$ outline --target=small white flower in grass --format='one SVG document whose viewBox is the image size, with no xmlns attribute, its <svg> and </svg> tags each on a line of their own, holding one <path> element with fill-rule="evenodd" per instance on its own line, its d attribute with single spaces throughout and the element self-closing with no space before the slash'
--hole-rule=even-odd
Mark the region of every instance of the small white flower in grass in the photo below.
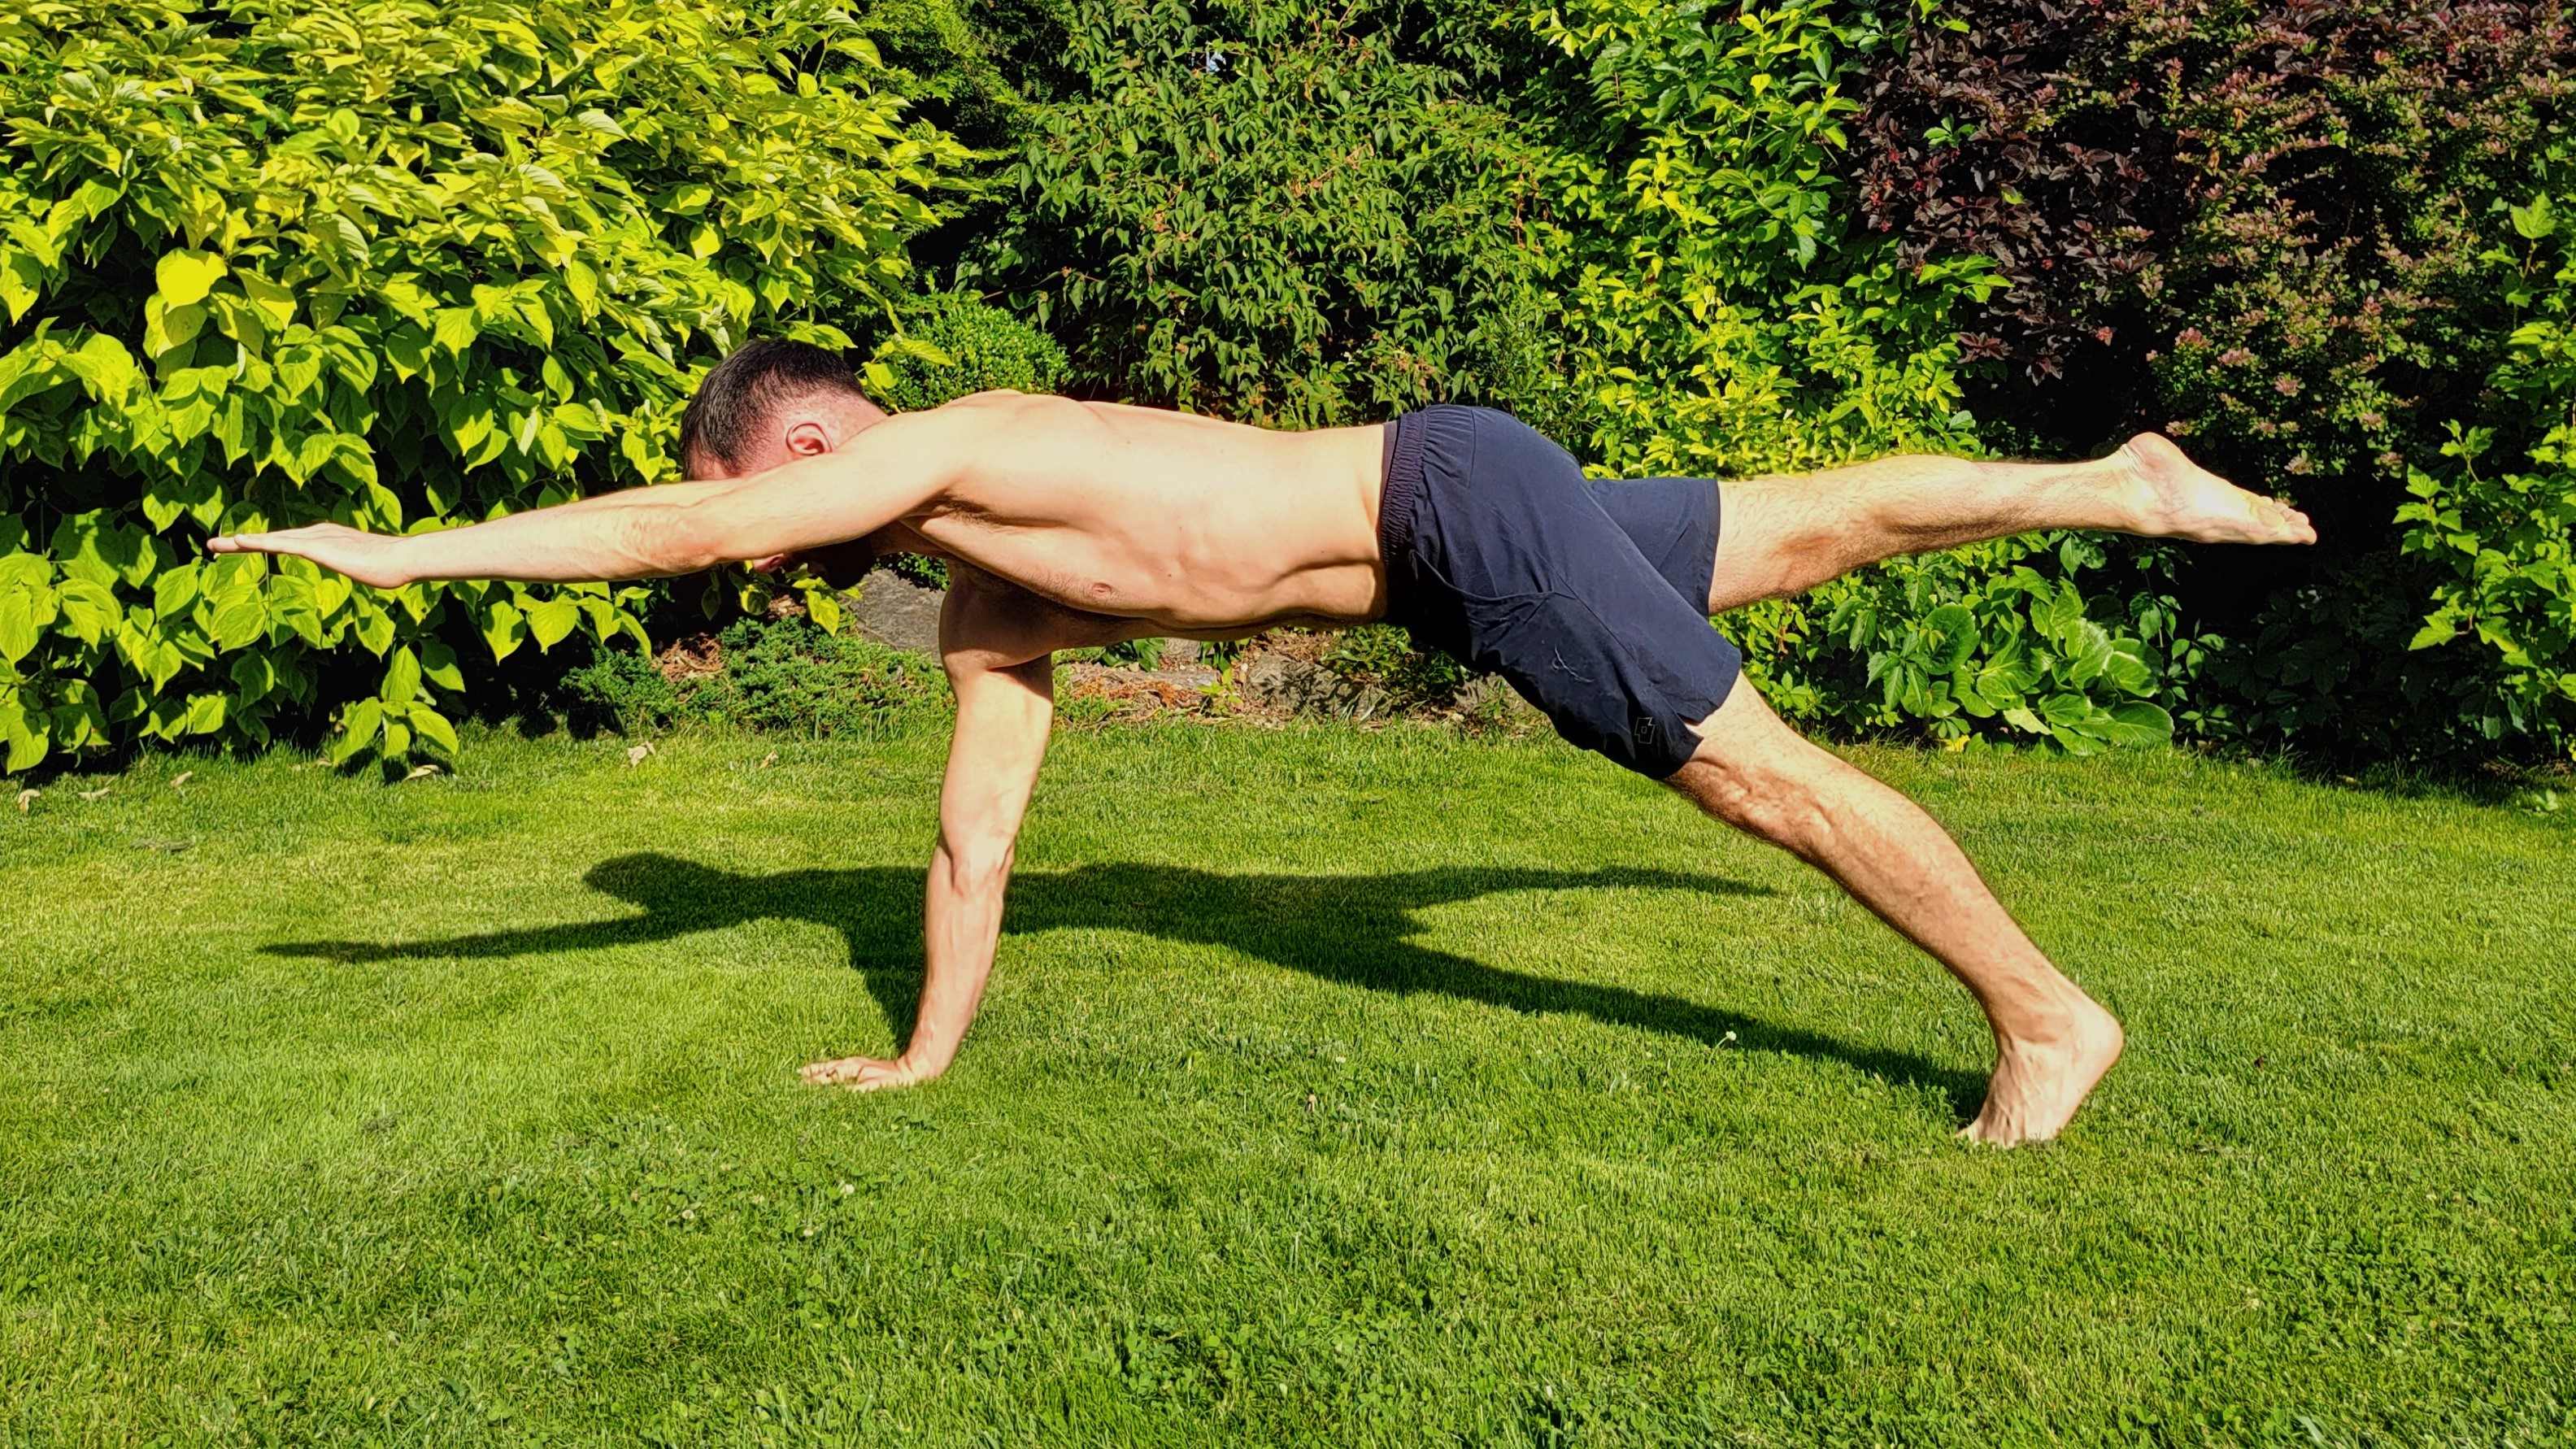
<svg viewBox="0 0 2576 1449">
<path fill-rule="evenodd" d="M 852 1195 L 855 1191 L 855 1185 L 849 1182 L 842 1182 L 839 1188 L 840 1194 L 845 1197 Z"/>
</svg>

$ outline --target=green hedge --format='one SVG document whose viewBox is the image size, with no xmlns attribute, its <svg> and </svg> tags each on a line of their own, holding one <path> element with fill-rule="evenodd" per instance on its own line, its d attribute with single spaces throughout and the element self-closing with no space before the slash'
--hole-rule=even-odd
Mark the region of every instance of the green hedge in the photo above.
<svg viewBox="0 0 2576 1449">
<path fill-rule="evenodd" d="M 2221 468 L 2318 511 L 2327 543 L 2293 556 L 2038 536 L 1892 564 L 1726 621 L 1786 714 L 1844 732 L 2089 749 L 2183 735 L 2336 756 L 2563 755 L 2576 740 L 2569 498 L 2569 101 L 2576 28 L 2562 4 L 2130 0 L 2036 10 L 1991 0 L 1351 4 L 893 0 L 855 14 L 785 1 L 313 5 L 309 0 L 147 5 L 21 5 L 0 27 L 0 730 L 9 769 L 144 739 L 245 743 L 337 723 L 339 756 L 445 750 L 460 691 L 528 642 L 636 637 L 643 590 L 441 586 L 362 596 L 297 564 L 195 561 L 208 530 L 321 517 L 416 529 L 667 474 L 663 439 L 697 368 L 753 331 L 875 344 L 870 383 L 899 408 L 1002 385 L 1172 405 L 1287 426 L 1359 421 L 1444 398 L 1509 406 L 1607 472 L 1735 476 L 1917 450 L 2098 454 L 2135 426 L 2170 427 Z M 707 588 L 717 613 L 763 592 Z"/>
<path fill-rule="evenodd" d="M 667 437 L 698 369 L 756 328 L 847 344 L 844 326 L 886 317 L 908 271 L 903 245 L 963 177 L 964 149 L 903 117 L 900 97 L 878 90 L 875 51 L 840 10 L 807 0 L 374 1 L 332 8 L 283 0 L 47 0 L 0 19 L 0 310 L 0 726 L 9 770 L 136 740 L 250 743 L 335 720 L 334 757 L 453 752 L 451 716 L 473 664 L 576 634 L 640 636 L 637 588 L 422 585 L 380 595 L 289 560 L 198 558 L 208 533 L 331 518 L 380 530 L 430 529 L 669 474 Z"/>
</svg>

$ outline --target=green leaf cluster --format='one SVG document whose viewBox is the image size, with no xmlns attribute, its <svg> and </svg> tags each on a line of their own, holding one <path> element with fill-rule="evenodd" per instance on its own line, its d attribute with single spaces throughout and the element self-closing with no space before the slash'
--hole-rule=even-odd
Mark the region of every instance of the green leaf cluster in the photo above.
<svg viewBox="0 0 2576 1449">
<path fill-rule="evenodd" d="M 1720 477 L 1818 466 L 1905 449 L 1967 449 L 1975 435 L 1960 400 L 1954 306 L 1983 299 L 1999 282 L 1980 256 L 1903 264 L 1892 242 L 1857 230 L 1840 173 L 1848 119 L 1860 106 L 1845 89 L 1892 40 L 1873 9 L 1806 0 L 1733 6 L 1637 0 L 1578 0 L 1541 11 L 1532 23 L 1581 70 L 1589 109 L 1561 193 L 1574 253 L 1558 305 L 1573 387 L 1594 406 L 1592 448 L 1615 473 Z"/>
<path fill-rule="evenodd" d="M 1081 384 L 1118 397 L 1294 427 L 1363 423 L 1433 401 L 1475 399 L 1540 410 L 1557 394 L 1543 282 L 1564 246 L 1551 214 L 1555 157 L 1542 138 L 1550 119 L 1500 105 L 1451 64 L 1440 23 L 1395 0 L 1324 8 L 1291 0 L 1109 0 L 1067 8 L 1042 29 L 1055 51 L 986 217 L 990 223 L 958 262 L 961 276 L 1010 291 L 1019 307 L 1065 340 Z"/>
<path fill-rule="evenodd" d="M 2408 645 L 2413 650 L 2448 648 L 2473 658 L 2460 713 L 2489 741 L 2512 735 L 2537 735 L 2563 754 L 2576 752 L 2576 186 L 2541 192 L 2509 212 L 2517 243 L 2487 253 L 2526 318 L 2510 334 L 2507 356 L 2489 378 L 2496 416 L 2486 425 L 2451 424 L 2442 470 L 2410 469 L 2409 501 L 2397 510 L 2405 550 L 2431 561 L 2437 570 L 2430 610 Z M 2520 440 L 2525 466 L 2481 471 L 2480 460 L 2496 447 L 2499 431 Z"/>
<path fill-rule="evenodd" d="M 2162 745 L 2175 735 L 2175 719 L 2164 701 L 2193 675 L 2212 642 L 2183 631 L 2173 597 L 2148 577 L 2132 592 L 2080 585 L 2079 576 L 2109 563 L 2101 545 L 2080 535 L 2030 535 L 1894 562 L 1837 581 L 1806 596 L 1750 606 L 1725 621 L 1746 652 L 1749 670 L 1783 714 L 1856 733 L 1913 730 L 1955 747 L 1976 739 L 2036 741 L 2082 755 L 2109 746 Z"/>
<path fill-rule="evenodd" d="M 424 531 L 672 475 L 667 439 L 700 369 L 756 329 L 848 344 L 842 325 L 889 311 L 908 274 L 905 239 L 938 220 L 970 157 L 956 141 L 905 118 L 871 44 L 845 12 L 815 0 L 358 0 L 30 0 L 0 21 L 0 415 L 0 728 L 9 769 L 135 740 L 254 743 L 333 720 L 333 758 L 452 756 L 465 653 L 497 659 L 574 636 L 643 638 L 637 588 L 433 584 L 378 593 L 289 561 L 200 558 L 207 535 L 331 519 L 379 531 Z"/>
</svg>

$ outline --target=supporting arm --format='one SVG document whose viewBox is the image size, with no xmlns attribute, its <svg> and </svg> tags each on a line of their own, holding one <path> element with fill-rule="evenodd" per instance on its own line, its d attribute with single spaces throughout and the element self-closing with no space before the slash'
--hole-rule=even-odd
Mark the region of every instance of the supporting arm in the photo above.
<svg viewBox="0 0 2576 1449">
<path fill-rule="evenodd" d="M 925 904 L 926 977 L 913 1034 L 903 1055 L 890 1061 L 860 1057 L 814 1063 L 803 1072 L 808 1081 L 843 1083 L 866 1091 L 936 1078 L 949 1067 L 978 1009 L 994 958 L 1018 833 L 1046 747 L 1052 720 L 1052 655 L 998 667 L 954 651 L 947 660 L 959 708 L 941 797 L 940 832 L 928 874 Z"/>
</svg>

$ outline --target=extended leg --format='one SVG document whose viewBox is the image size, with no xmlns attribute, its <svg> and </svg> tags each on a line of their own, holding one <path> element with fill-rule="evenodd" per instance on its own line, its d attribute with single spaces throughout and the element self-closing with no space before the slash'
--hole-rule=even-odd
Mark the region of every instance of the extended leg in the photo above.
<svg viewBox="0 0 2576 1449">
<path fill-rule="evenodd" d="M 1999 1055 L 1983 1108 L 1961 1135 L 2003 1146 L 2055 1137 L 2120 1053 L 2124 1039 L 2117 1021 L 2053 966 L 1991 894 L 1967 858 L 1936 822 L 1900 794 L 1789 731 L 1747 683 L 1740 682 L 1717 712 L 1698 727 L 1704 739 L 1692 760 L 1667 782 L 1716 818 L 1780 847 L 1824 871 L 1870 909 L 1948 968 L 1978 1000 L 1992 1027 Z"/>
<path fill-rule="evenodd" d="M 1808 475 L 1753 478 L 1723 484 L 1723 523 L 1708 605 L 1712 614 L 1760 599 L 1794 594 L 1877 560 L 2041 529 L 2100 529 L 2205 542 L 2308 543 L 2316 537 L 2304 515 L 2282 503 L 2244 491 L 2193 464 L 2169 441 L 2148 433 L 2108 457 L 2083 463 L 2014 463 L 1925 456 L 1896 457 Z"/>
</svg>

